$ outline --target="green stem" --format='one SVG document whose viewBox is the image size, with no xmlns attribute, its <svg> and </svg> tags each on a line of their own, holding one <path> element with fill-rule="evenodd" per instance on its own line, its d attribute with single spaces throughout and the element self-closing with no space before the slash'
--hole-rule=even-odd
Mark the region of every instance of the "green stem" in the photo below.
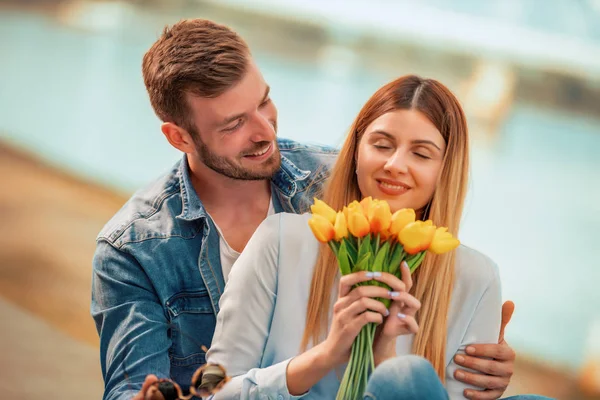
<svg viewBox="0 0 600 400">
<path fill-rule="evenodd" d="M 334 254 L 337 258 L 338 252 L 338 247 L 335 241 L 332 240 L 328 242 L 329 247 L 331 248 Z"/>
</svg>

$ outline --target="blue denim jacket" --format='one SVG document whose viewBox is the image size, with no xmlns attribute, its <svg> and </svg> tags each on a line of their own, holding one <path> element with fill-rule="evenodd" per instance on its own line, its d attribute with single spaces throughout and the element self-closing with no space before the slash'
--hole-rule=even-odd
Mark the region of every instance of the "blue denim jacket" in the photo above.
<svg viewBox="0 0 600 400">
<path fill-rule="evenodd" d="M 224 280 L 220 266 L 219 239 L 215 226 L 203 207 L 191 183 L 186 156 L 169 173 L 135 194 L 107 224 L 99 234 L 93 264 L 91 311 L 100 337 L 100 357 L 105 386 L 104 399 L 129 399 L 139 391 L 147 373 L 172 378 L 187 391 L 194 371 L 205 362 L 205 354 L 201 346 L 210 346 L 214 332 L 220 297 L 224 289 Z M 335 149 L 311 145 L 304 145 L 287 139 L 278 139 L 282 157 L 281 168 L 272 179 L 272 197 L 275 211 L 301 213 L 307 211 L 313 197 L 321 187 L 337 154 Z"/>
</svg>

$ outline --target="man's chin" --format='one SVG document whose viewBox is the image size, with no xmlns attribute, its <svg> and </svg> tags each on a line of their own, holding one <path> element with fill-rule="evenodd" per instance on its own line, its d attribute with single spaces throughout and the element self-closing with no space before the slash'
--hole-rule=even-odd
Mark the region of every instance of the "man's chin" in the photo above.
<svg viewBox="0 0 600 400">
<path fill-rule="evenodd" d="M 270 179 L 276 174 L 279 169 L 281 165 L 281 156 L 277 148 L 276 148 L 272 156 L 265 160 L 259 165 L 247 165 L 251 163 L 246 163 L 246 168 L 245 168 L 249 175 L 256 176 L 256 179 Z"/>
</svg>

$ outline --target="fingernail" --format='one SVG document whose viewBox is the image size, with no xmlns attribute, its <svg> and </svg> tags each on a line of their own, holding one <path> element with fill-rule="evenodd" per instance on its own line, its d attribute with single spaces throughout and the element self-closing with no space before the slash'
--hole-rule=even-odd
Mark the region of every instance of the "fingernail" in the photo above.
<svg viewBox="0 0 600 400">
<path fill-rule="evenodd" d="M 390 313 L 388 309 L 386 309 L 385 317 L 386 315 L 386 317 L 389 316 Z"/>
<path fill-rule="evenodd" d="M 405 261 L 404 261 L 400 264 L 402 264 L 402 266 L 406 267 L 404 268 L 409 268 L 408 263 Z"/>
<path fill-rule="evenodd" d="M 464 377 L 464 373 L 459 371 L 457 371 L 456 374 L 456 378 L 461 379 L 465 378 Z"/>
<path fill-rule="evenodd" d="M 398 313 L 397 316 L 401 319 L 405 319 L 406 317 L 406 315 L 402 313 Z"/>
<path fill-rule="evenodd" d="M 474 354 L 475 352 L 475 348 L 473 347 L 467 347 L 466 349 L 466 353 L 470 354 Z"/>
<path fill-rule="evenodd" d="M 460 355 L 458 355 L 455 357 L 455 361 L 459 363 L 465 362 L 464 361 L 464 357 Z"/>
<path fill-rule="evenodd" d="M 372 272 L 367 272 L 366 275 L 367 278 L 371 278 L 374 277 L 374 273 Z"/>
<path fill-rule="evenodd" d="M 396 297 L 401 293 L 399 292 L 391 291 L 387 293 L 390 295 L 388 296 L 392 297 Z"/>
<path fill-rule="evenodd" d="M 472 392 L 470 391 L 466 391 L 465 393 L 465 397 L 470 398 L 472 397 Z"/>
<path fill-rule="evenodd" d="M 381 277 L 382 275 L 382 273 L 380 272 L 373 272 L 373 277 Z"/>
</svg>

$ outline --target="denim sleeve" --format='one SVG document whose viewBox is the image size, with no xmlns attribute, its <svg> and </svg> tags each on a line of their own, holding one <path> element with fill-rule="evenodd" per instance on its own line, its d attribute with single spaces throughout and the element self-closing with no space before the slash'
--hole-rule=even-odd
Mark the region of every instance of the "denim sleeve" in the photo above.
<svg viewBox="0 0 600 400">
<path fill-rule="evenodd" d="M 123 250 L 116 249 L 104 240 L 98 240 L 93 262 L 91 313 L 95 321 L 100 340 L 100 358 L 103 377 L 105 385 L 104 400 L 114 400 L 131 399 L 140 389 L 147 374 L 154 374 L 160 377 L 168 377 L 170 369 L 168 353 L 171 343 L 168 337 L 167 320 L 162 307 L 154 291 L 152 283 L 139 263 L 132 255 Z"/>
<path fill-rule="evenodd" d="M 473 344 L 498 343 L 501 319 L 502 298 L 501 293 L 501 283 L 497 266 L 489 261 L 488 265 L 481 265 L 482 269 L 488 269 L 488 282 L 482 281 L 480 287 L 485 288 L 479 298 L 473 298 L 468 300 L 477 303 L 475 311 L 468 322 L 468 326 L 455 355 L 460 354 L 465 354 L 465 350 L 468 345 Z M 459 381 L 454 376 L 454 372 L 458 369 L 466 369 L 455 364 L 454 355 L 448 364 L 446 372 L 446 388 L 450 399 L 464 399 L 463 393 L 465 389 L 481 390 L 482 389 Z M 478 279 L 474 275 L 472 279 Z M 477 371 L 469 370 L 472 372 L 478 373 Z"/>
<path fill-rule="evenodd" d="M 220 300 L 220 306 L 215 333 L 211 347 L 207 354 L 207 362 L 222 364 L 233 379 L 213 398 L 217 400 L 238 399 L 242 400 L 275 399 L 296 399 L 301 397 L 290 395 L 287 387 L 286 370 L 290 359 L 266 366 L 261 368 L 276 301 L 277 293 L 277 277 L 279 250 L 279 226 L 281 213 L 268 218 L 259 226 L 232 269 L 223 295 Z"/>
</svg>

